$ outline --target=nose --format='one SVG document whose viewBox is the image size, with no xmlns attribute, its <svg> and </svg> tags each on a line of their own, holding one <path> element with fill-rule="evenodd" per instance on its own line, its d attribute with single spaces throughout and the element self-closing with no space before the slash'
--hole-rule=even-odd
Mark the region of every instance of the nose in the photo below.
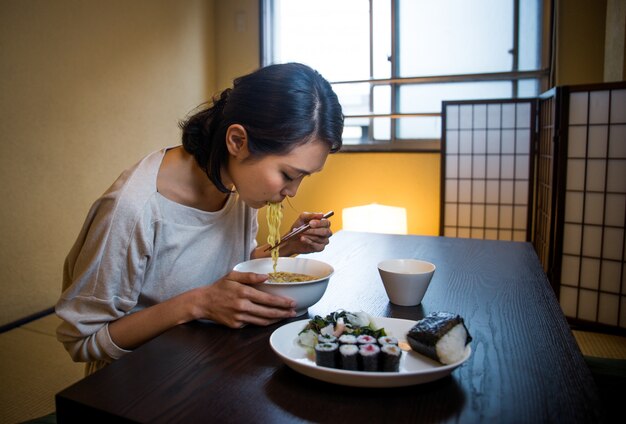
<svg viewBox="0 0 626 424">
<path fill-rule="evenodd" d="M 280 193 L 285 196 L 292 197 L 296 195 L 298 189 L 301 182 L 301 180 L 300 179 L 292 181 L 288 184 L 282 189 Z"/>
</svg>

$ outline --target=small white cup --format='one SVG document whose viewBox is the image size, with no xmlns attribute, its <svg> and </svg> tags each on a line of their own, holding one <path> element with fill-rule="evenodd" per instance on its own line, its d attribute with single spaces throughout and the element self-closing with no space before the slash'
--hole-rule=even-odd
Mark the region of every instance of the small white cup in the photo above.
<svg viewBox="0 0 626 424">
<path fill-rule="evenodd" d="M 429 262 L 415 259 L 392 259 L 383 261 L 378 264 L 378 270 L 388 297 L 391 303 L 402 306 L 415 306 L 420 304 L 426 292 L 432 277 L 436 268 L 435 265 Z"/>
</svg>

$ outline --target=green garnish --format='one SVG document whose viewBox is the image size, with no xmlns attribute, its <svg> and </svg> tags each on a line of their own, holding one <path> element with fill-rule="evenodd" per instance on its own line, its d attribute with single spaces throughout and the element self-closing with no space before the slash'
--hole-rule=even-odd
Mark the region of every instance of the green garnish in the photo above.
<svg viewBox="0 0 626 424">
<path fill-rule="evenodd" d="M 299 334 L 303 333 L 310 330 L 314 331 L 316 334 L 320 334 L 322 329 L 332 324 L 334 329 L 341 317 L 345 326 L 344 333 L 352 334 L 356 336 L 363 335 L 369 335 L 377 339 L 380 337 L 387 335 L 384 328 L 375 329 L 370 322 L 366 325 L 359 325 L 353 321 L 356 317 L 356 314 L 350 313 L 343 310 L 339 310 L 331 313 L 324 317 L 317 315 L 312 319 L 309 322 Z"/>
</svg>

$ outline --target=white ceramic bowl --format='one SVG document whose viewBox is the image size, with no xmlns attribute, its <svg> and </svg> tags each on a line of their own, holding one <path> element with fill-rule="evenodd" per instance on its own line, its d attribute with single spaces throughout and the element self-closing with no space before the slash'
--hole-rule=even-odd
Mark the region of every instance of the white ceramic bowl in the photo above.
<svg viewBox="0 0 626 424">
<path fill-rule="evenodd" d="M 436 268 L 434 264 L 426 261 L 414 259 L 391 259 L 383 261 L 378 264 L 378 269 L 386 292 L 391 303 L 403 306 L 415 306 L 420 304 L 426 292 Z"/>
<path fill-rule="evenodd" d="M 259 290 L 276 295 L 288 297 L 296 301 L 296 312 L 297 316 L 301 315 L 307 312 L 308 308 L 319 301 L 325 292 L 331 276 L 334 272 L 333 267 L 328 264 L 318 260 L 298 257 L 278 257 L 277 272 L 289 272 L 303 274 L 318 277 L 314 280 L 302 282 L 286 282 L 276 283 L 266 282 L 255 286 Z M 273 263 L 271 258 L 259 258 L 240 263 L 234 267 L 234 271 L 260 273 L 267 274 L 273 272 Z"/>
</svg>

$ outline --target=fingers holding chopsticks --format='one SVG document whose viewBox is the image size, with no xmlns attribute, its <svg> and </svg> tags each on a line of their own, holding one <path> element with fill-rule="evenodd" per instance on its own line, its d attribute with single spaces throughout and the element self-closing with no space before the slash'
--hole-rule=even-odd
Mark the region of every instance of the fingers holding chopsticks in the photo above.
<svg viewBox="0 0 626 424">
<path fill-rule="evenodd" d="M 329 217 L 333 214 L 331 213 L 326 214 L 318 212 L 302 212 L 291 228 L 294 229 L 304 226 L 310 227 L 281 244 L 280 249 L 281 256 L 284 254 L 288 255 L 317 252 L 322 251 L 329 242 L 329 239 L 332 235 L 331 222 L 325 215 Z"/>
</svg>

